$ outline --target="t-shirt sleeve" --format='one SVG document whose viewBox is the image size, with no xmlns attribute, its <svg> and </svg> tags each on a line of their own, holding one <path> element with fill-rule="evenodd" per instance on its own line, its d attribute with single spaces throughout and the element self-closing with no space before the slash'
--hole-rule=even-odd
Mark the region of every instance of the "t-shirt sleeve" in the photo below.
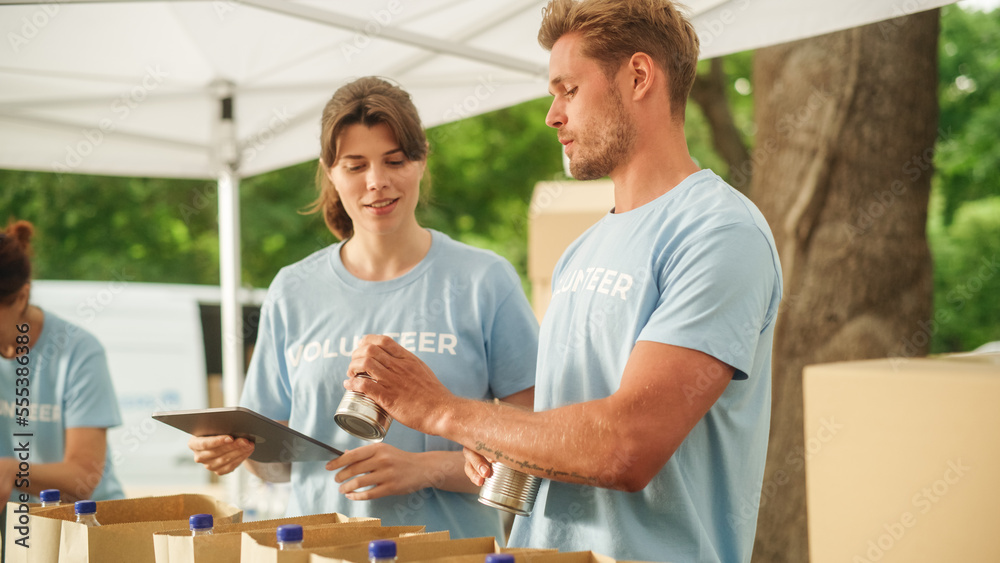
<svg viewBox="0 0 1000 563">
<path fill-rule="evenodd" d="M 66 389 L 63 399 L 63 419 L 65 428 L 109 428 L 122 424 L 119 407 L 112 381 L 104 348 L 96 338 L 88 333 L 84 333 L 77 342 L 66 359 Z"/>
<path fill-rule="evenodd" d="M 535 386 L 535 370 L 537 359 L 538 333 L 538 322 L 520 285 L 520 280 L 512 266 L 504 261 L 500 279 L 502 288 L 491 327 L 487 335 L 487 347 L 490 389 L 495 397 L 502 398 Z"/>
<path fill-rule="evenodd" d="M 240 406 L 253 410 L 274 420 L 289 420 L 291 412 L 291 388 L 284 351 L 285 330 L 280 309 L 276 304 L 276 300 L 281 298 L 279 290 L 273 284 L 262 306 L 257 338 L 252 357 L 248 369 L 240 401 Z"/>
<path fill-rule="evenodd" d="M 755 225 L 735 224 L 712 229 L 670 255 L 659 257 L 659 302 L 637 340 L 654 341 L 697 350 L 710 355 L 736 369 L 734 379 L 746 379 L 752 367 L 758 340 L 768 318 L 771 299 L 777 280 L 776 266 L 768 240 Z"/>
</svg>

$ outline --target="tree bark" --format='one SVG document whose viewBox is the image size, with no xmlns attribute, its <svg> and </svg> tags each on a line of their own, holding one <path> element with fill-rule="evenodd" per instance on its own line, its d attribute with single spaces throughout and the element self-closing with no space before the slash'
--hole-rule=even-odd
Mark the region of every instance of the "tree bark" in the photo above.
<svg viewBox="0 0 1000 563">
<path fill-rule="evenodd" d="M 753 562 L 808 562 L 804 436 L 802 408 L 802 368 L 810 364 L 879 357 L 925 355 L 929 335 L 919 337 L 930 317 L 932 301 L 931 261 L 925 231 L 937 121 L 937 43 L 940 12 L 935 10 L 758 51 L 755 56 L 754 82 L 757 135 L 751 192 L 770 224 L 782 262 L 785 292 L 774 339 L 772 421 Z"/>
</svg>

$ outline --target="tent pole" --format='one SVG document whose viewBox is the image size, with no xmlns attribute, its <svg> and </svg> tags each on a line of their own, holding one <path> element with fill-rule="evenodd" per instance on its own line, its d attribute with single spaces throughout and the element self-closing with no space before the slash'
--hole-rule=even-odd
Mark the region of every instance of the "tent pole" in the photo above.
<svg viewBox="0 0 1000 563">
<path fill-rule="evenodd" d="M 238 406 L 244 374 L 244 357 L 242 304 L 239 293 L 241 284 L 241 260 L 239 182 L 239 154 L 237 147 L 233 107 L 234 85 L 227 81 L 217 81 L 214 85 L 221 105 L 215 138 L 217 151 L 216 156 L 220 171 L 218 179 L 218 216 L 220 255 L 220 272 L 223 400 L 225 406 Z M 227 481 L 228 494 L 234 504 L 242 506 L 245 487 L 245 471 L 235 471 Z"/>
<path fill-rule="evenodd" d="M 240 235 L 239 218 L 239 176 L 230 166 L 225 166 L 219 180 L 219 227 L 221 302 L 223 359 L 223 396 L 225 406 L 237 406 L 240 396 L 244 369 L 242 308 L 238 294 L 241 283 Z"/>
</svg>

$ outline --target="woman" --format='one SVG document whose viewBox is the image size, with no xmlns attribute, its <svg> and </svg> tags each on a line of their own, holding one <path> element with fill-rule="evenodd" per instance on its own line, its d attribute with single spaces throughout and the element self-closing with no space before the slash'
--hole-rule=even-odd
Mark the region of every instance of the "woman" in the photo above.
<svg viewBox="0 0 1000 563">
<path fill-rule="evenodd" d="M 35 501 L 41 490 L 60 489 L 62 502 L 84 499 L 104 500 L 125 497 L 114 473 L 107 444 L 107 428 L 122 424 L 104 350 L 96 338 L 82 329 L 30 303 L 31 275 L 30 242 L 34 227 L 26 220 L 10 223 L 0 237 L 0 391 L 3 402 L 0 418 L 0 497 L 20 502 L 22 493 Z M 29 459 L 28 479 L 17 478 L 22 454 Z M 17 434 L 31 434 L 20 438 Z"/>
<path fill-rule="evenodd" d="M 338 89 L 323 112 L 318 179 L 320 194 L 313 210 L 321 210 L 328 226 L 342 241 L 283 269 L 275 278 L 263 306 L 258 338 L 240 403 L 346 452 L 329 463 L 260 464 L 248 461 L 249 469 L 266 480 L 292 480 L 288 515 L 329 512 L 381 518 L 384 525 L 421 524 L 430 531 L 450 530 L 454 537 L 503 536 L 498 512 L 477 503 L 477 489 L 463 473 L 464 463 L 459 445 L 394 423 L 382 444 L 369 444 L 346 434 L 332 420 L 344 392 L 343 384 L 354 345 L 364 334 L 385 333 L 421 357 L 456 394 L 488 400 L 494 397 L 530 408 L 532 404 L 538 328 L 512 265 L 494 254 L 458 243 L 441 233 L 420 227 L 415 216 L 429 147 L 416 110 L 407 93 L 384 80 L 367 76 Z M 191 439 L 196 460 L 217 473 L 226 474 L 248 459 L 254 445 L 223 436 Z"/>
</svg>

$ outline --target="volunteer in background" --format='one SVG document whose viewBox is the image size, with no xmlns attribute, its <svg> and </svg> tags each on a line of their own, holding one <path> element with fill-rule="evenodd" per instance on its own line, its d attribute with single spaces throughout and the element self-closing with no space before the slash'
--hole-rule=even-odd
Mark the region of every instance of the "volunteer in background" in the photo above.
<svg viewBox="0 0 1000 563">
<path fill-rule="evenodd" d="M 368 394 L 401 423 L 466 445 L 469 477 L 481 483 L 494 459 L 544 478 L 531 517 L 516 519 L 510 545 L 596 551 L 620 560 L 750 562 L 769 431 L 771 351 L 774 325 L 782 290 L 781 269 L 768 224 L 753 204 L 710 170 L 701 170 L 689 155 L 683 129 L 686 100 L 695 77 L 699 46 L 696 31 L 669 0 L 554 0 L 546 7 L 539 42 L 550 51 L 549 88 L 554 98 L 546 120 L 558 133 L 576 179 L 612 178 L 616 207 L 566 249 L 552 276 L 552 297 L 540 331 L 535 413 L 470 401 L 452 395 L 434 377 L 433 369 L 390 340 L 370 335 L 355 352 L 348 375 L 366 372 L 374 379 L 350 378 L 345 387 Z"/>
<path fill-rule="evenodd" d="M 88 332 L 30 303 L 32 225 L 26 221 L 16 221 L 9 224 L 0 238 L 0 394 L 0 497 L 19 502 L 19 493 L 28 493 L 34 503 L 42 489 L 59 489 L 63 503 L 83 499 L 104 500 L 125 497 L 114 472 L 107 443 L 107 429 L 122 423 L 103 345 Z M 27 479 L 17 478 L 20 462 L 25 458 L 30 465 Z"/>
<path fill-rule="evenodd" d="M 393 423 L 383 443 L 369 444 L 347 434 L 335 425 L 333 416 L 344 394 L 343 380 L 355 343 L 367 333 L 387 334 L 431 365 L 453 393 L 476 401 L 495 398 L 531 408 L 537 343 L 537 324 L 512 265 L 495 254 L 458 243 L 442 233 L 420 227 L 415 215 L 429 147 L 415 107 L 405 91 L 383 80 L 369 76 L 341 87 L 323 110 L 319 172 L 320 195 L 315 207 L 341 241 L 279 271 L 262 306 L 261 324 L 241 404 L 346 452 L 332 462 L 296 462 L 274 468 L 249 461 L 249 468 L 267 480 L 292 480 L 288 515 L 329 512 L 381 518 L 384 525 L 419 524 L 431 531 L 450 530 L 453 537 L 503 536 L 499 512 L 477 502 L 477 488 L 465 476 L 461 445 Z M 254 446 L 246 441 L 212 436 L 189 441 L 197 460 L 221 475 L 246 461 Z"/>
</svg>

